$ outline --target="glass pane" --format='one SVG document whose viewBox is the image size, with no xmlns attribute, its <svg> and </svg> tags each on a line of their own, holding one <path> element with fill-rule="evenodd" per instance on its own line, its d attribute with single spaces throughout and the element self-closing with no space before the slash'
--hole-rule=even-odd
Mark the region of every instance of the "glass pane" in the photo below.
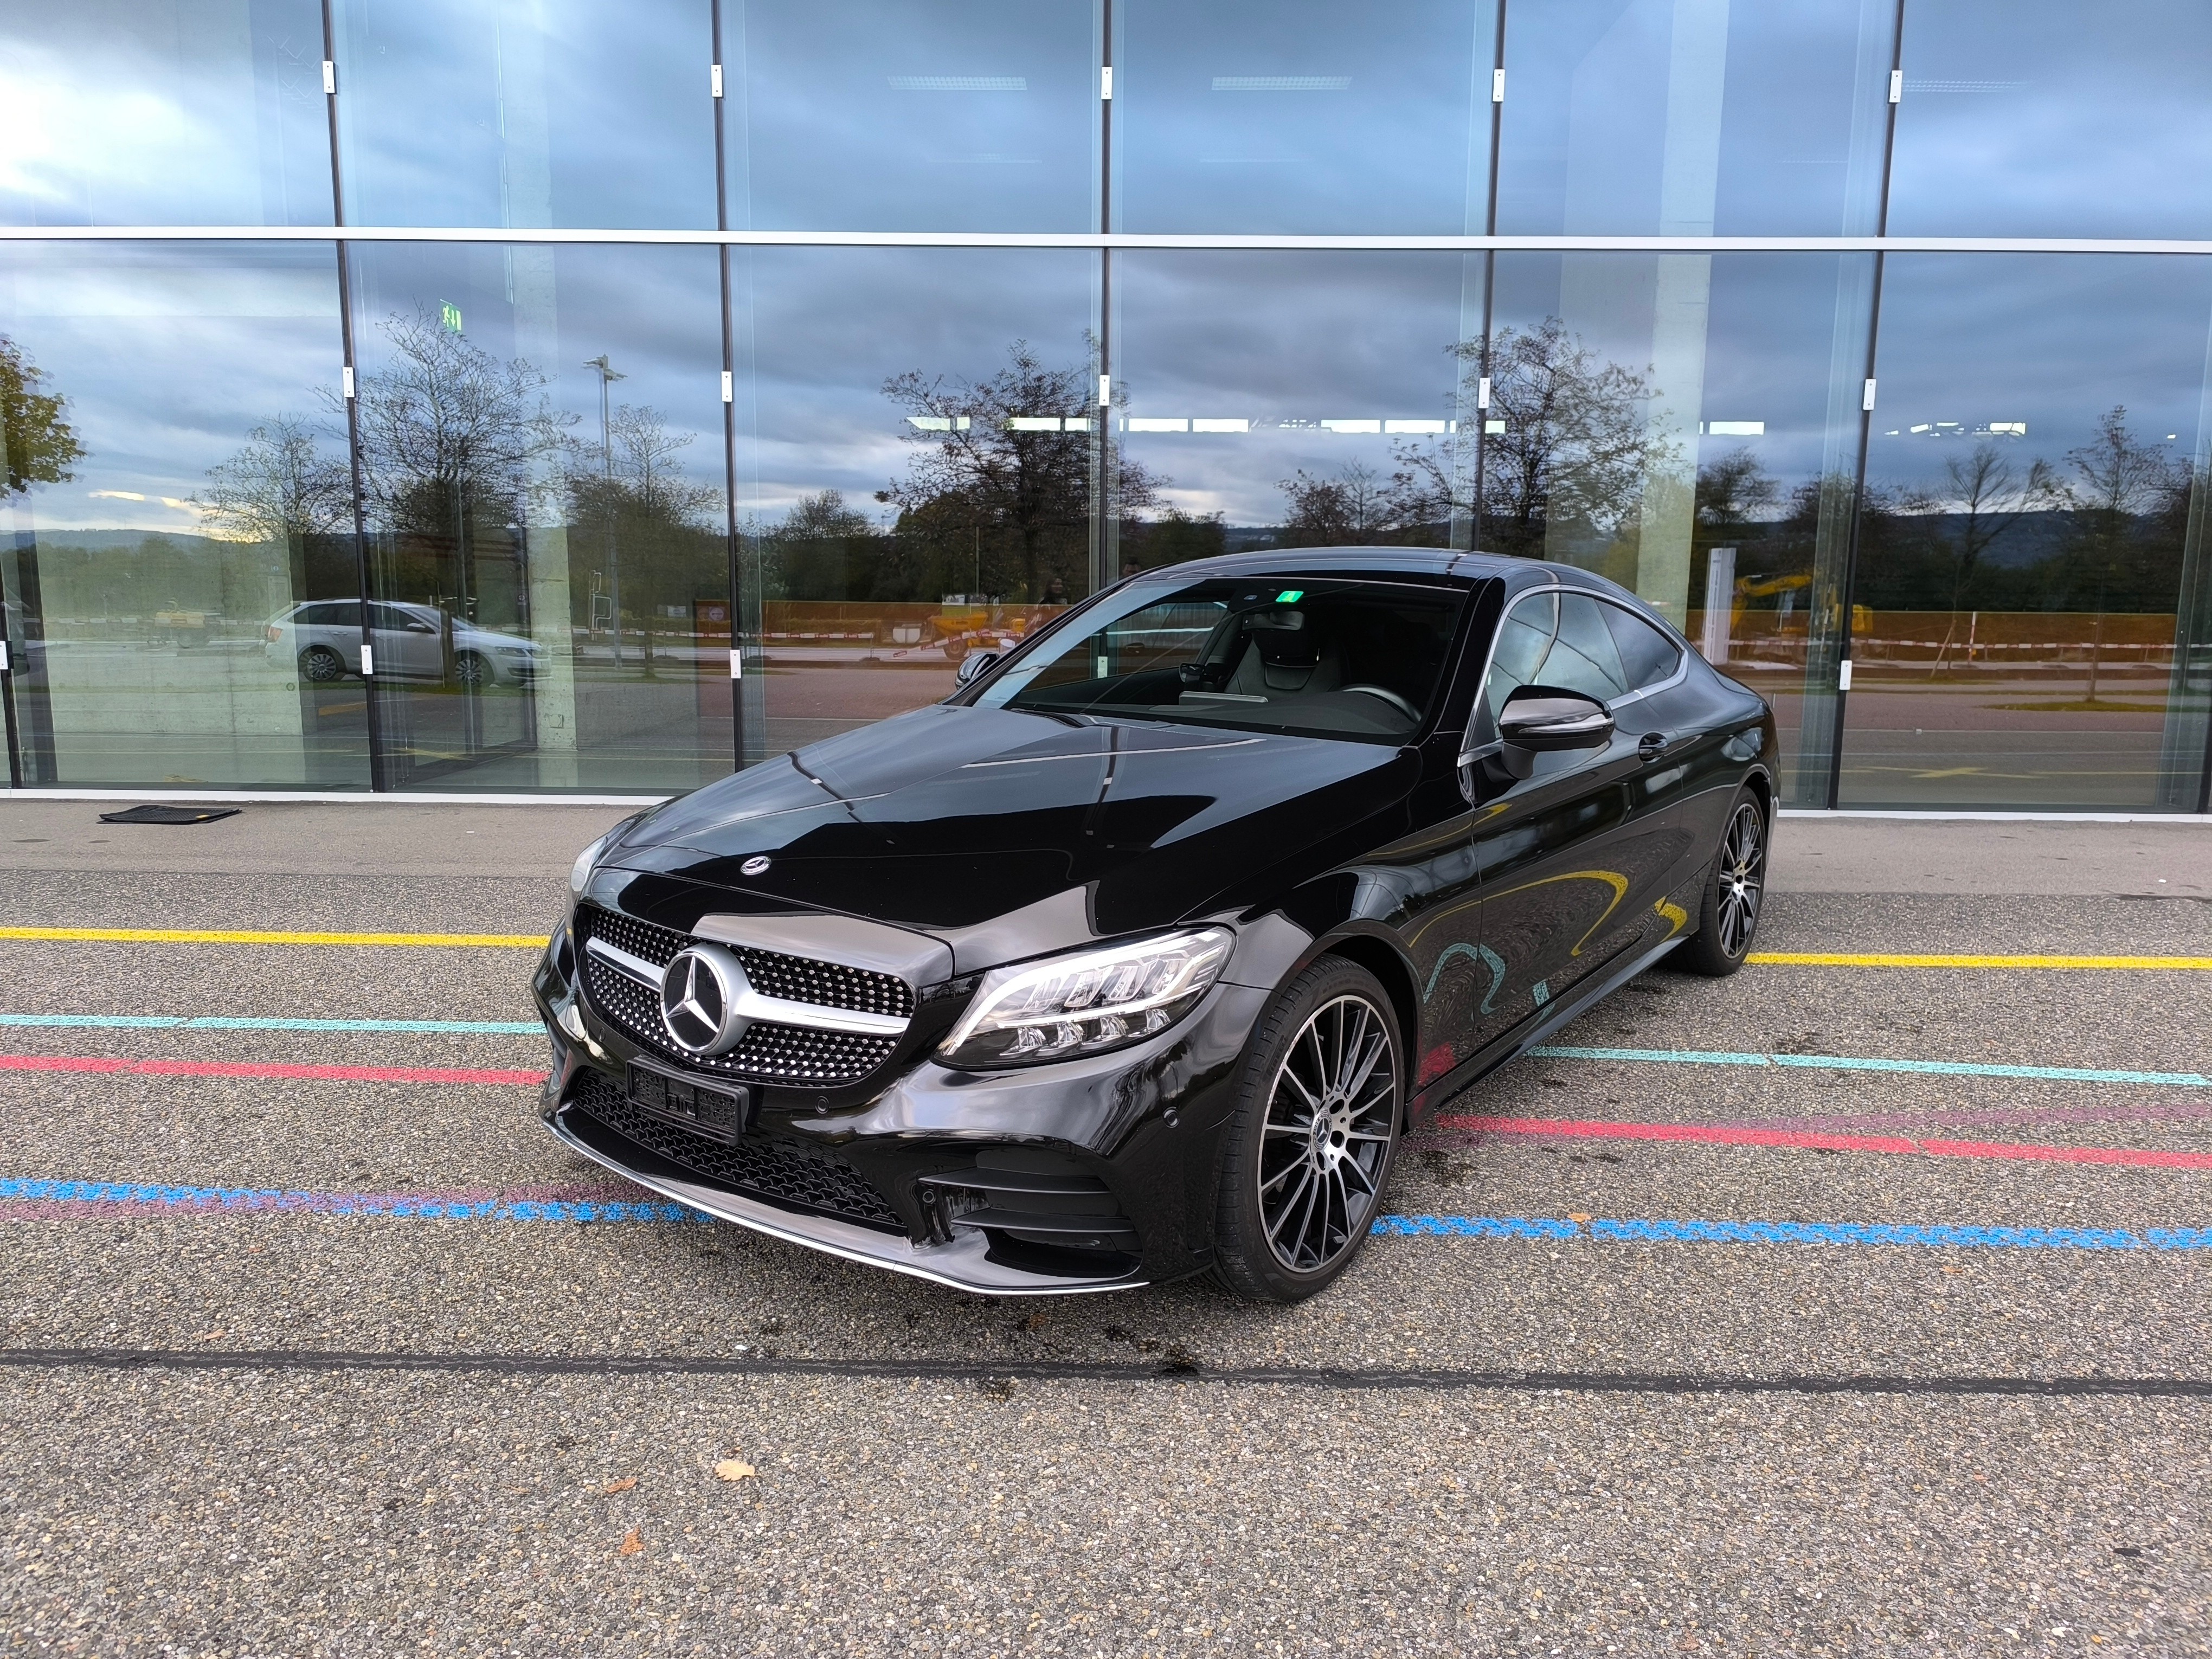
<svg viewBox="0 0 2212 1659">
<path fill-rule="evenodd" d="M 1626 683 L 1630 689 L 1644 689 L 1669 678 L 1680 665 L 1682 653 L 1664 634 L 1620 606 L 1609 605 L 1601 608 L 1603 619 L 1611 632 L 1620 657 Z"/>
<path fill-rule="evenodd" d="M 1608 608 L 1587 597 L 1561 595 L 1559 633 L 1538 676 L 1541 682 L 1608 702 L 1629 690 L 1613 641 L 1601 612 Z"/>
<path fill-rule="evenodd" d="M 619 6 L 556 0 L 336 0 L 341 154 L 349 222 L 373 225 L 713 228 L 716 222 L 710 0 L 638 0 Z"/>
<path fill-rule="evenodd" d="M 732 766 L 730 591 L 717 252 L 708 248 L 497 247 L 380 244 L 355 247 L 361 463 L 372 536 L 372 634 L 386 781 L 391 787 L 572 789 L 656 793 L 696 787 Z"/>
<path fill-rule="evenodd" d="M 1898 111 L 1887 229 L 1894 235 L 2203 237 L 2212 222 L 2212 9 L 2197 0 L 2131 0 L 2125 5 L 2082 6 L 2045 0 L 1917 0 L 1906 9 L 1902 97 Z"/>
<path fill-rule="evenodd" d="M 332 222 L 328 123 L 321 75 L 323 24 L 316 0 L 205 0 L 191 6 L 147 5 L 137 0 L 68 0 L 68 3 L 0 5 L 0 223 L 24 225 L 327 225 Z"/>
<path fill-rule="evenodd" d="M 1091 0 L 758 0 L 724 9 L 729 92 L 726 116 L 730 225 L 775 228 L 1091 231 L 1097 228 L 1099 106 L 1097 25 Z"/>
<path fill-rule="evenodd" d="M 1409 580 L 1317 579 L 1310 574 L 1246 575 L 1188 582 L 1149 578 L 1103 601 L 1083 630 L 1066 629 L 1023 651 L 977 699 L 982 706 L 1047 712 L 1109 714 L 1153 721 L 1385 743 L 1399 743 L 1418 726 L 1443 679 L 1466 589 Z"/>
<path fill-rule="evenodd" d="M 1558 595 L 1548 592 L 1528 597 L 1517 602 L 1504 620 L 1486 680 L 1484 702 L 1491 724 L 1477 734 L 1479 739 L 1495 735 L 1495 722 L 1512 690 L 1534 682 L 1555 638 L 1558 626 Z"/>
<path fill-rule="evenodd" d="M 746 758 L 775 755 L 951 694 L 956 665 L 971 649 L 1001 650 L 1091 589 L 1096 468 L 1095 255 L 1065 252 L 789 248 L 732 251 L 733 324 L 739 352 L 737 420 L 738 496 L 748 653 Z"/>
<path fill-rule="evenodd" d="M 1310 0 L 1193 6 L 1164 0 L 1127 0 L 1116 11 L 1115 228 L 1133 231 L 1227 233 L 1481 234 L 1486 228 L 1496 14 L 1488 1 L 1376 0 L 1355 8 Z"/>
<path fill-rule="evenodd" d="M 1124 572 L 1246 547 L 1414 544 L 1467 546 L 1474 446 L 1461 438 L 1462 372 L 1480 331 L 1482 257 L 1447 253 L 1143 252 L 1114 256 L 1117 359 L 1125 397 L 1114 422 L 1121 457 L 1115 568 Z"/>
<path fill-rule="evenodd" d="M 1832 728 L 1835 641 L 1859 429 L 1871 264 L 1865 255 L 1499 254 L 1489 362 L 1492 401 L 1484 415 L 1481 547 L 1554 559 L 1599 572 L 1637 592 L 1722 667 L 1772 701 L 1784 733 L 1785 782 L 1793 803 L 1826 805 Z"/>
<path fill-rule="evenodd" d="M 1505 53 L 1508 88 L 1499 143 L 1498 228 L 1502 234 L 1850 234 L 1873 232 L 1879 201 L 1894 11 L 1891 0 L 1797 0 L 1790 5 L 1729 5 L 1729 0 L 1553 0 L 1508 8 Z"/>
<path fill-rule="evenodd" d="M 2205 751 L 2203 702 L 2212 652 L 2184 593 L 2203 594 L 2208 330 L 2212 330 L 2212 260 L 2160 257 L 1911 255 L 1887 261 L 1882 303 L 1878 405 L 1869 447 L 1851 634 L 1852 667 L 1840 801 L 1844 805 L 2196 808 Z"/>
<path fill-rule="evenodd" d="M 353 655 L 307 659 L 313 641 L 290 623 L 299 605 L 360 591 L 347 495 L 336 252 L 330 245 L 0 245 L 0 416 L 8 468 L 0 485 L 0 572 L 27 783 L 339 789 L 368 787 L 365 700 Z"/>
</svg>

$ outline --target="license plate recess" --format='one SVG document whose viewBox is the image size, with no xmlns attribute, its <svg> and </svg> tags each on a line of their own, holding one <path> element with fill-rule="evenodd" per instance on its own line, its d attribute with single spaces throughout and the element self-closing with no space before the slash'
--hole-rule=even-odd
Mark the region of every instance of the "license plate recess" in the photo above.
<svg viewBox="0 0 2212 1659">
<path fill-rule="evenodd" d="M 632 1106 L 652 1115 L 678 1125 L 702 1136 L 726 1143 L 736 1142 L 750 1128 L 754 1091 L 744 1085 L 706 1082 L 633 1060 L 628 1067 L 627 1096 Z"/>
</svg>

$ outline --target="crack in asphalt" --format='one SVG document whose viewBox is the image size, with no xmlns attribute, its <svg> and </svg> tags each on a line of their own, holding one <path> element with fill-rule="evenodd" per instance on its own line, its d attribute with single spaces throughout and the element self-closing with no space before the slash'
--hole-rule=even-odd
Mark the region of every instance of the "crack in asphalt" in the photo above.
<svg viewBox="0 0 2212 1659">
<path fill-rule="evenodd" d="M 810 1376 L 966 1382 L 1018 1379 L 1040 1382 L 1204 1382 L 1367 1390 L 1477 1390 L 1620 1394 L 1866 1395 L 1955 1396 L 2212 1398 L 2212 1378 L 2146 1376 L 2065 1376 L 1590 1372 L 1465 1369 L 1320 1367 L 1249 1365 L 1212 1367 L 1180 1355 L 1148 1362 L 1009 1360 L 994 1363 L 934 1358 L 836 1359 L 665 1355 L 548 1354 L 513 1352 L 0 1347 L 0 1369 L 363 1371 L 542 1376 Z"/>
</svg>

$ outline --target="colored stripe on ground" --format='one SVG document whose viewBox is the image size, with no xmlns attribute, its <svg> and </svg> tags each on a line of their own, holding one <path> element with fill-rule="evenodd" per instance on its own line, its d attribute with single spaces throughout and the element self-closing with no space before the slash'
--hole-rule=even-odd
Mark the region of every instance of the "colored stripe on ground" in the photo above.
<svg viewBox="0 0 2212 1659">
<path fill-rule="evenodd" d="M 2197 1073 L 2168 1073 L 1862 1057 L 1812 1054 L 1766 1054 L 1721 1051 L 1686 1051 L 1573 1046 L 1543 1046 L 1528 1051 L 1534 1057 L 1618 1062 L 1835 1070 L 1953 1076 L 1982 1076 L 2022 1079 L 2203 1087 L 2212 1087 L 2212 1079 Z"/>
<path fill-rule="evenodd" d="M 547 1073 L 539 1070 L 380 1066 L 15 1054 L 0 1054 L 0 1071 L 328 1081 L 520 1085 L 535 1087 L 544 1082 Z"/>
<path fill-rule="evenodd" d="M 1561 1138 L 1685 1142 L 1712 1145 L 2179 1169 L 2212 1168 L 2212 1153 L 1960 1141 L 1819 1133 L 1744 1124 L 1702 1125 L 1455 1116 L 1436 1119 L 1437 1128 L 1474 1133 Z M 198 1077 L 255 1079 L 539 1086 L 548 1074 L 536 1070 L 437 1067 L 403 1067 L 0 1054 L 0 1072 Z"/>
<path fill-rule="evenodd" d="M 521 1036 L 542 1035 L 544 1028 L 540 1021 L 522 1022 L 294 1018 L 200 1016 L 124 1016 L 59 1014 L 0 1014 L 0 1028 L 137 1030 L 176 1030 Z"/>
<path fill-rule="evenodd" d="M 50 1216 L 303 1214 L 340 1218 L 518 1222 L 701 1224 L 710 1218 L 679 1203 L 618 1196 L 628 1189 L 549 1191 L 538 1196 L 483 1193 L 350 1194 L 291 1189 L 0 1178 L 0 1204 Z M 1376 1235 L 1412 1237 L 1650 1243 L 1789 1243 L 2099 1251 L 2212 1249 L 2212 1229 L 2033 1227 L 1588 1218 L 1389 1215 L 1372 1224 Z"/>
<path fill-rule="evenodd" d="M 2212 1152 L 1975 1142 L 1893 1136 L 1829 1133 L 1742 1124 L 1684 1124 L 1467 1116 L 1437 1118 L 1437 1127 L 1474 1133 L 1576 1139 L 1625 1140 L 1736 1146 L 2172 1169 L 2212 1169 Z"/>
<path fill-rule="evenodd" d="M 1754 951 L 1745 958 L 1748 963 L 1774 965 L 1942 969 L 2002 969 L 2212 970 L 2212 957 L 2154 956 L 1885 954 Z"/>
<path fill-rule="evenodd" d="M 543 948 L 547 941 L 544 934 L 317 932 L 0 927 L 0 939 L 149 943 L 365 946 Z"/>
</svg>

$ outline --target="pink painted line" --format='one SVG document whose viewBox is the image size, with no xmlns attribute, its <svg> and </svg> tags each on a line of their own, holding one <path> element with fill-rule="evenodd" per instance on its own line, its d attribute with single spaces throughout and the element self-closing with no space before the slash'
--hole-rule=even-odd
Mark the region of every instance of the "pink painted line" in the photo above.
<svg viewBox="0 0 2212 1659">
<path fill-rule="evenodd" d="M 1631 1140 L 2092 1164 L 2180 1169 L 2212 1169 L 2212 1153 L 1909 1139 L 1897 1136 L 1837 1134 L 1735 1124 L 1704 1125 L 1455 1116 L 1437 1119 L 1437 1127 L 1475 1133 L 1565 1139 Z"/>
<path fill-rule="evenodd" d="M 0 1054 L 0 1071 L 356 1082 L 381 1082 L 538 1086 L 548 1074 L 534 1070 L 381 1066 L 202 1061 L 62 1055 Z"/>
<path fill-rule="evenodd" d="M 2191 1100 L 2148 1104 L 2115 1104 L 2073 1107 L 2039 1106 L 1996 1109 L 1945 1110 L 1763 1118 L 1759 1123 L 1775 1128 L 1838 1132 L 1895 1130 L 1906 1132 L 1940 1127 L 2017 1128 L 2051 1123 L 2121 1122 L 2164 1122 L 2212 1118 L 2212 1101 Z"/>
</svg>

